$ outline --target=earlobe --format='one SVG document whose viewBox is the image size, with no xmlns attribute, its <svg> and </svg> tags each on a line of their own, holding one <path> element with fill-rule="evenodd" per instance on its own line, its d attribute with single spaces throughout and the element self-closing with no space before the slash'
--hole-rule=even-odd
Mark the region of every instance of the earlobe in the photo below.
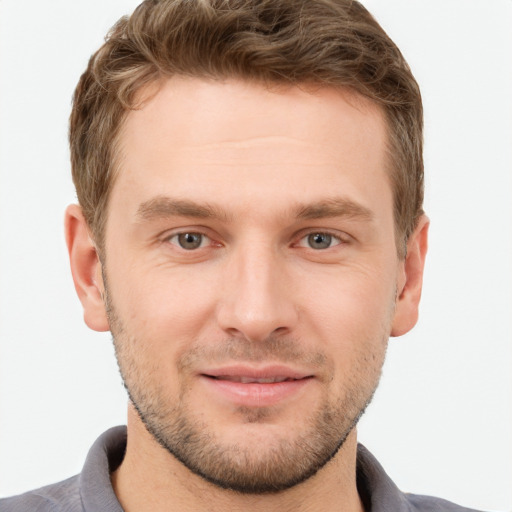
<svg viewBox="0 0 512 512">
<path fill-rule="evenodd" d="M 109 331 L 109 326 L 103 298 L 104 288 L 100 262 L 96 248 L 91 238 L 88 227 L 80 207 L 76 205 L 69 205 L 65 213 L 65 233 L 72 275 L 76 291 L 83 307 L 85 323 L 92 329 L 98 331 Z"/>
<path fill-rule="evenodd" d="M 418 311 L 422 288 L 424 265 L 427 251 L 428 241 L 428 237 L 429 219 L 424 214 L 420 219 L 414 232 L 410 237 L 407 244 L 407 255 L 403 264 L 402 273 L 402 278 L 397 291 L 397 297 L 395 313 L 392 326 L 391 336 L 400 336 L 406 333 L 412 329 L 416 323 L 418 318 Z"/>
</svg>

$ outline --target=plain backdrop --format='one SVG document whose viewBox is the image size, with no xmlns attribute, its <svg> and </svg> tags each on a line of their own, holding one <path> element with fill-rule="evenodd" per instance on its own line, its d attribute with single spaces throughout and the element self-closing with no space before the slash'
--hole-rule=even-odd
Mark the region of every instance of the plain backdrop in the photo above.
<svg viewBox="0 0 512 512">
<path fill-rule="evenodd" d="M 512 510 L 512 384 L 511 380 L 512 244 L 512 0 L 366 0 L 366 4 L 404 53 L 423 90 L 426 121 L 426 208 L 432 223 L 420 322 L 411 334 L 391 341 L 381 386 L 369 411 L 360 423 L 359 438 L 378 458 L 402 490 L 441 496 L 465 505 L 486 510 Z M 99 46 L 109 27 L 123 14 L 131 12 L 137 2 L 130 0 L 49 0 L 0 0 L 0 497 L 60 480 L 79 472 L 91 443 L 107 427 L 125 422 L 126 399 L 114 358 L 109 334 L 96 334 L 85 327 L 69 273 L 62 226 L 64 206 L 76 200 L 70 177 L 66 132 L 72 92 L 90 54 Z"/>
</svg>

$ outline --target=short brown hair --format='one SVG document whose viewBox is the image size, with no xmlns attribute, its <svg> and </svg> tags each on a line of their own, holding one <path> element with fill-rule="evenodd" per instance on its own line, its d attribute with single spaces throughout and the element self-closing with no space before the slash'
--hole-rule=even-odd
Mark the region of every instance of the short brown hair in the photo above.
<svg viewBox="0 0 512 512">
<path fill-rule="evenodd" d="M 107 36 L 105 43 L 92 57 L 76 88 L 69 130 L 73 179 L 85 218 L 99 247 L 103 246 L 105 220 L 109 196 L 116 176 L 117 143 L 122 123 L 130 109 L 137 108 L 137 93 L 148 84 L 176 75 L 218 79 L 238 78 L 265 83 L 299 84 L 305 82 L 328 86 L 348 88 L 370 99 L 382 108 L 388 124 L 389 170 L 394 199 L 394 214 L 398 253 L 403 257 L 407 240 L 422 213 L 423 191 L 423 112 L 419 88 L 401 52 L 365 8 L 356 0 L 146 0 L 128 17 L 121 18 Z"/>
</svg>

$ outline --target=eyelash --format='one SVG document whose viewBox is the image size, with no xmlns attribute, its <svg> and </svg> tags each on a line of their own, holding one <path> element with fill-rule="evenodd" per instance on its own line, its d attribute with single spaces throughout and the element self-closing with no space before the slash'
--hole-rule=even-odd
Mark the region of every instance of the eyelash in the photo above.
<svg viewBox="0 0 512 512">
<path fill-rule="evenodd" d="M 318 251 L 330 249 L 337 246 L 348 242 L 345 240 L 338 234 L 333 233 L 327 230 L 314 230 L 310 231 L 301 237 L 296 245 Z M 305 246 L 301 245 L 302 240 L 307 240 L 306 244 L 310 242 L 309 237 L 319 236 L 318 235 L 330 238 L 329 239 L 329 243 L 328 247 L 320 248 L 314 248 L 309 245 Z M 330 241 L 331 242 L 335 242 L 334 241 L 338 242 L 331 245 Z"/>
<path fill-rule="evenodd" d="M 334 233 L 328 230 L 311 230 L 305 233 L 301 233 L 299 240 L 292 245 L 296 247 L 301 247 L 315 251 L 322 251 L 348 243 L 348 234 L 345 238 L 338 233 Z M 164 241 L 173 245 L 184 251 L 192 252 L 205 247 L 205 243 L 209 240 L 213 242 L 212 238 L 205 233 L 200 231 L 187 230 L 175 233 L 165 238 Z M 328 238 L 329 245 L 326 247 L 318 248 L 314 248 L 309 245 L 305 245 L 312 240 L 307 240 L 309 237 L 321 235 Z M 179 238 L 186 235 L 193 236 L 201 236 L 200 244 L 196 247 L 186 248 L 180 243 Z M 219 243 L 212 244 L 220 247 L 223 245 Z M 302 243 L 305 239 L 306 241 L 304 245 Z M 334 240 L 337 243 L 331 244 Z M 175 243 L 172 239 L 176 239 Z M 189 243 L 193 244 L 193 240 Z"/>
<path fill-rule="evenodd" d="M 190 230 L 191 231 L 185 231 L 179 232 L 165 238 L 164 241 L 176 246 L 181 249 L 187 251 L 193 251 L 204 247 L 205 242 L 208 240 L 212 240 L 208 235 L 202 232 Z M 179 241 L 179 237 L 184 236 L 188 236 L 195 236 L 199 235 L 201 237 L 200 245 L 196 248 L 192 248 L 188 249 L 182 246 Z M 176 239 L 176 242 L 173 242 L 173 239 Z"/>
</svg>

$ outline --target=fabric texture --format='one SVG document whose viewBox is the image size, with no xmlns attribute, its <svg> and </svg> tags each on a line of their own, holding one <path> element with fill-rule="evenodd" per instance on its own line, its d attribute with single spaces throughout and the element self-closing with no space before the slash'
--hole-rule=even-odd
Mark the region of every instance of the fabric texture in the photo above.
<svg viewBox="0 0 512 512">
<path fill-rule="evenodd" d="M 124 456 L 126 445 L 126 427 L 120 426 L 111 429 L 100 436 L 90 449 L 81 473 L 64 481 L 16 496 L 0 500 L 0 512 L 124 512 L 111 486 L 110 473 L 118 467 Z M 357 459 L 357 483 L 359 492 L 367 512 L 478 512 L 438 498 L 402 493 L 388 476 L 377 461 L 364 446 L 359 445 Z"/>
</svg>

